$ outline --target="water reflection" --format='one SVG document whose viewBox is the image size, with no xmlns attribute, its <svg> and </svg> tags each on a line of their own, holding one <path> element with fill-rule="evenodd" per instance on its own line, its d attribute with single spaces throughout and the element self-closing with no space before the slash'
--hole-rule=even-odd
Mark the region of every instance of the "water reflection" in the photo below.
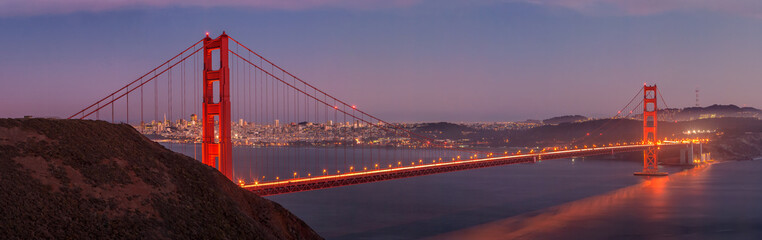
<svg viewBox="0 0 762 240">
<path fill-rule="evenodd" d="M 675 219 L 675 215 L 680 215 L 681 206 L 674 206 L 682 202 L 688 205 L 696 204 L 691 197 L 673 195 L 674 188 L 682 188 L 688 185 L 695 187 L 691 192 L 695 194 L 701 188 L 701 184 L 690 184 L 704 176 L 710 165 L 705 165 L 663 177 L 651 177 L 639 184 L 619 189 L 606 194 L 591 197 L 554 207 L 501 220 L 446 234 L 435 236 L 434 239 L 558 239 L 572 237 L 577 238 L 601 238 L 660 237 L 679 236 L 679 232 L 658 223 Z M 656 230 L 648 230 L 649 227 L 656 227 Z"/>
</svg>

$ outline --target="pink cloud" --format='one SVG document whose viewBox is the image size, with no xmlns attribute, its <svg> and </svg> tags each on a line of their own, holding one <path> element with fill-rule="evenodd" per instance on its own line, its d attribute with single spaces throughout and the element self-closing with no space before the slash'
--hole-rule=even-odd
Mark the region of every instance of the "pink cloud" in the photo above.
<svg viewBox="0 0 762 240">
<path fill-rule="evenodd" d="M 289 10 L 300 10 L 323 7 L 333 8 L 364 9 L 406 7 L 416 3 L 421 0 L 2 0 L 0 4 L 0 16 L 22 16 L 56 14 L 65 14 L 79 12 L 95 12 L 133 8 L 156 8 L 177 6 L 182 7 L 242 7 Z"/>
<path fill-rule="evenodd" d="M 586 14 L 597 15 L 650 15 L 671 12 L 688 11 L 707 11 L 749 17 L 762 18 L 762 1 L 758 0 L 507 0 L 513 2 L 526 2 L 539 5 L 555 7 L 569 8 Z"/>
</svg>

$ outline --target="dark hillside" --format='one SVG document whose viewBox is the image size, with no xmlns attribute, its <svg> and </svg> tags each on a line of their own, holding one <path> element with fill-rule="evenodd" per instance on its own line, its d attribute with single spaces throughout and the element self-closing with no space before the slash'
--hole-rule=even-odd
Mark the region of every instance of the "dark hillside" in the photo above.
<svg viewBox="0 0 762 240">
<path fill-rule="evenodd" d="M 100 121 L 32 119 L 0 119 L 0 214 L 0 235 L 5 239 L 264 239 L 321 239 L 311 228 L 278 204 L 241 189 L 217 171 L 183 155 L 172 152 L 149 140 L 126 124 L 116 125 Z"/>
<path fill-rule="evenodd" d="M 460 124 L 456 124 L 445 122 L 439 122 L 437 123 L 422 123 L 415 127 L 414 131 L 418 132 L 431 137 L 441 139 L 457 139 L 466 138 L 470 135 L 479 131 Z"/>
<path fill-rule="evenodd" d="M 572 123 L 564 123 L 556 125 L 547 125 L 524 130 L 514 130 L 506 133 L 511 140 L 510 146 L 549 146 L 568 143 L 579 144 L 599 144 L 617 142 L 639 142 L 642 138 L 642 121 L 629 119 L 603 119 Z M 692 138 L 696 135 L 687 135 L 683 132 L 690 130 L 704 130 L 713 132 L 702 136 L 714 139 L 717 134 L 732 137 L 752 132 L 762 132 L 762 121 L 754 118 L 713 118 L 679 122 L 659 122 L 657 135 L 659 139 L 667 138 L 671 139 Z"/>
<path fill-rule="evenodd" d="M 543 124 L 557 124 L 575 122 L 584 121 L 588 120 L 588 118 L 584 116 L 578 115 L 565 115 L 567 116 L 563 116 L 555 117 L 543 120 Z"/>
</svg>

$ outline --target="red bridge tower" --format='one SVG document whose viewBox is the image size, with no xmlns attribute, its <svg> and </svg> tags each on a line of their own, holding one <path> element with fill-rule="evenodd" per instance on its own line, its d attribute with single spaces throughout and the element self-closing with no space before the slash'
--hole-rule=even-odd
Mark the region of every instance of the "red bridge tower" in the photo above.
<svg viewBox="0 0 762 240">
<path fill-rule="evenodd" d="M 230 102 L 229 79 L 230 74 L 228 66 L 228 37 L 224 32 L 217 39 L 211 39 L 208 35 L 204 39 L 203 62 L 204 60 L 203 75 L 202 132 L 202 161 L 203 163 L 216 168 L 227 177 L 232 180 L 232 158 Z M 216 50 L 218 51 L 219 61 L 219 68 L 214 70 L 212 55 L 211 53 Z"/>
<path fill-rule="evenodd" d="M 667 175 L 667 172 L 658 172 L 658 150 L 659 148 L 657 144 L 658 140 L 656 136 L 657 128 L 657 97 L 658 91 L 656 85 L 644 85 L 643 116 L 643 144 L 653 145 L 644 151 L 644 167 L 642 172 L 636 172 L 635 175 L 654 176 L 662 176 Z"/>
</svg>

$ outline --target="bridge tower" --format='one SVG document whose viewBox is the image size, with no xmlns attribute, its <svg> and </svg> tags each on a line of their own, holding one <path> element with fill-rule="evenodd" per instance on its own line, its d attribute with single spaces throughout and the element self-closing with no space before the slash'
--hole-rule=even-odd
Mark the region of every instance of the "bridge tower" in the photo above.
<svg viewBox="0 0 762 240">
<path fill-rule="evenodd" d="M 643 106 L 644 106 L 643 113 L 643 144 L 653 145 L 645 150 L 644 151 L 644 164 L 642 172 L 636 172 L 635 175 L 654 176 L 662 176 L 667 175 L 667 172 L 658 172 L 658 150 L 659 148 L 657 144 L 658 140 L 656 135 L 657 131 L 657 96 L 658 92 L 656 85 L 644 85 L 643 91 L 644 95 Z"/>
<path fill-rule="evenodd" d="M 231 119 L 230 86 L 229 82 L 230 78 L 230 74 L 228 66 L 228 36 L 224 32 L 217 39 L 211 39 L 208 35 L 203 40 L 204 45 L 203 54 L 203 89 L 202 112 L 202 161 L 203 163 L 216 168 L 227 177 L 232 180 L 232 154 L 231 131 Z M 219 69 L 214 69 L 212 52 L 218 51 L 217 56 L 219 56 Z"/>
</svg>

